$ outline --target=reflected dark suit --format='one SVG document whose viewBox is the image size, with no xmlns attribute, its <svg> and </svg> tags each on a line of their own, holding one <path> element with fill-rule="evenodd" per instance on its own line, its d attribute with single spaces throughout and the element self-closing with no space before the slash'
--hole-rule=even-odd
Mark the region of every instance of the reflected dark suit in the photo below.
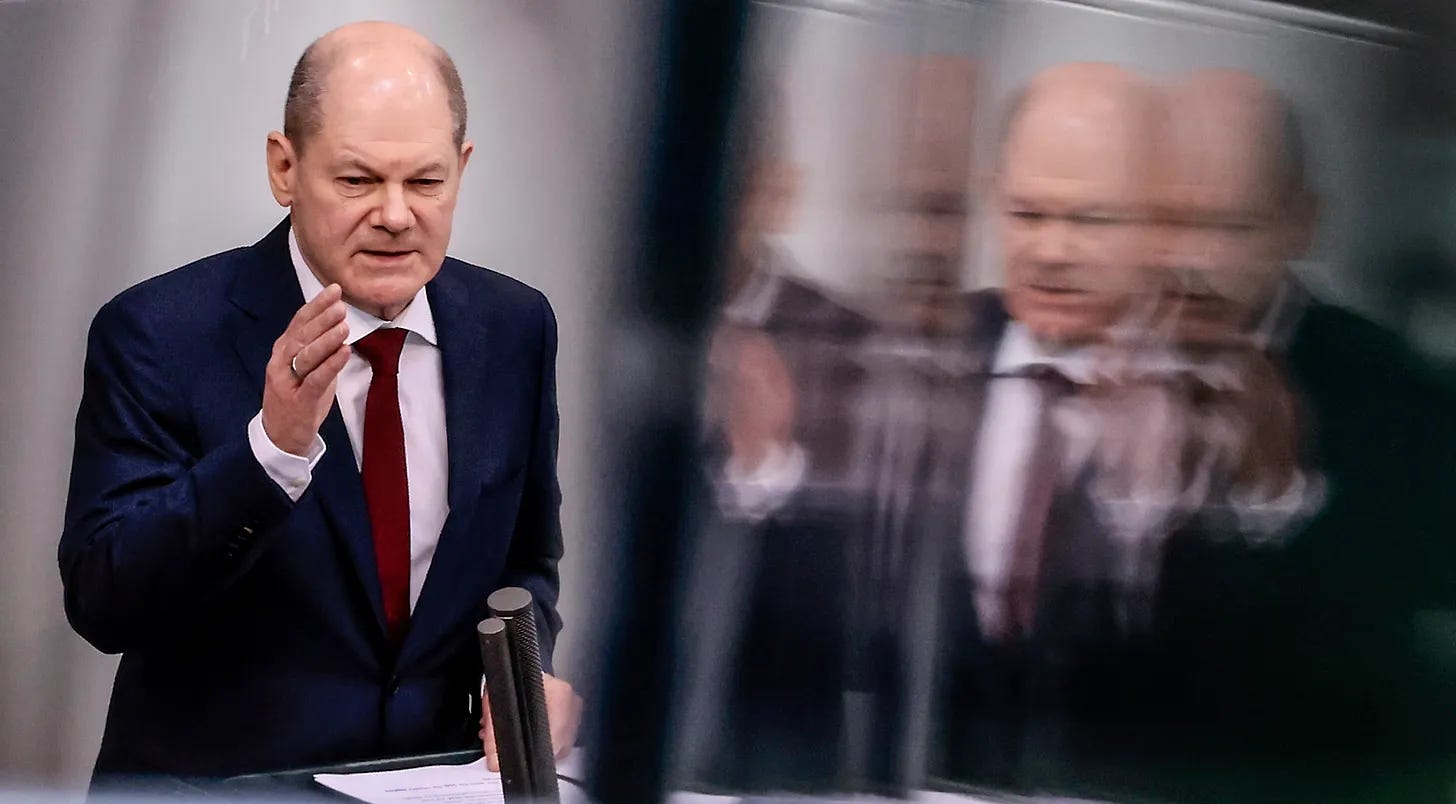
<svg viewBox="0 0 1456 804">
<path fill-rule="evenodd" d="M 840 742 L 844 698 L 849 554 L 844 534 L 845 506 L 859 502 L 846 486 L 852 457 L 851 408 L 863 376 L 856 352 L 873 327 L 869 319 L 773 264 L 754 275 L 724 317 L 726 323 L 768 334 L 792 377 L 799 409 L 794 438 L 810 456 L 804 485 L 789 504 L 765 520 L 748 522 L 715 514 L 710 516 L 694 558 L 688 617 L 696 675 L 689 695 L 700 707 L 686 725 L 686 784 L 738 790 L 822 790 L 838 783 L 841 769 Z M 727 458 L 720 439 L 712 438 L 706 473 L 718 479 Z"/>
<path fill-rule="evenodd" d="M 1300 405 L 1305 467 L 1322 475 L 1329 491 L 1321 511 L 1265 547 L 1242 538 L 1228 518 L 1198 515 L 1168 535 L 1150 632 L 1132 637 L 1120 633 L 1106 613 L 1118 590 L 1090 583 L 1101 539 L 1091 504 L 1074 484 L 1052 511 L 1036 633 L 1023 645 L 990 645 L 980 636 L 961 549 L 965 490 L 980 418 L 987 372 L 1006 316 L 995 296 L 983 293 L 972 300 L 980 324 L 971 331 L 969 380 L 952 381 L 948 396 L 966 412 L 966 432 L 936 434 L 911 509 L 930 520 L 911 528 L 940 543 L 941 596 L 932 773 L 953 779 L 1012 787 L 1215 800 L 1338 800 L 1351 793 L 1348 757 L 1372 753 L 1381 740 L 1431 738 L 1418 715 L 1441 689 L 1411 649 L 1410 614 L 1410 558 L 1434 542 L 1434 529 L 1450 522 L 1437 487 L 1450 477 L 1451 442 L 1446 426 L 1432 426 L 1439 397 L 1421 380 L 1399 340 L 1350 312 L 1312 301 L 1298 305 L 1286 345 L 1273 353 Z"/>
</svg>

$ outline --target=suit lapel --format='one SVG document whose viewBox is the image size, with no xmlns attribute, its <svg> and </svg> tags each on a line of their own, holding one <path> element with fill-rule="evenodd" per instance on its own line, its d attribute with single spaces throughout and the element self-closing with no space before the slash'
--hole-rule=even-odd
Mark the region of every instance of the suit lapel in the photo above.
<svg viewBox="0 0 1456 804">
<path fill-rule="evenodd" d="M 286 328 L 293 315 L 303 303 L 302 294 L 292 267 L 287 244 L 288 223 L 287 218 L 260 241 L 249 248 L 249 259 L 235 277 L 228 298 L 247 315 L 235 333 L 234 346 L 246 372 L 260 394 L 264 386 L 265 372 L 274 342 Z"/>
<path fill-rule="evenodd" d="M 287 218 L 250 250 L 256 255 L 251 265 L 239 273 L 229 294 L 234 303 L 249 317 L 238 329 L 234 345 L 247 373 L 261 394 L 267 364 L 273 345 L 304 301 L 287 245 L 288 222 Z M 385 631 L 381 594 L 371 532 L 359 471 L 342 416 L 335 402 L 319 431 L 327 449 L 314 471 L 310 487 L 300 501 L 317 500 L 334 529 L 368 599 L 381 639 Z"/>
</svg>

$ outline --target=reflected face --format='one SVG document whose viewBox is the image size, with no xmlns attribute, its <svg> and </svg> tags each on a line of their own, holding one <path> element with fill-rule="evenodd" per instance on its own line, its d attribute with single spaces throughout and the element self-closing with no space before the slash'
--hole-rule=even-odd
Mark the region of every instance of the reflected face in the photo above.
<svg viewBox="0 0 1456 804">
<path fill-rule="evenodd" d="M 1148 144 L 1129 114 L 1111 114 L 1105 109 L 1063 108 L 1064 96 L 1031 101 L 1008 136 L 1000 184 L 1001 234 L 1006 263 L 1006 302 L 1009 312 L 1040 338 L 1056 343 L 1071 344 L 1101 340 L 1124 313 L 1146 235 L 1147 192 L 1143 162 Z"/>
<path fill-rule="evenodd" d="M 307 263 L 325 285 L 337 281 L 347 302 L 381 317 L 393 318 L 440 269 L 448 246 L 461 177 L 472 145 L 455 146 L 447 95 L 428 61 L 400 62 L 387 53 L 378 57 L 366 54 L 336 67 L 324 94 L 321 128 L 304 143 L 301 153 L 286 141 L 270 149 L 270 167 L 279 201 L 290 207 L 292 224 Z"/>
<path fill-rule="evenodd" d="M 1160 323 L 1177 341 L 1193 345 L 1213 345 L 1239 341 L 1262 317 L 1284 274 L 1287 260 L 1297 257 L 1308 237 L 1308 212 L 1303 191 L 1289 186 L 1273 124 L 1275 108 L 1251 99 L 1210 97 L 1207 92 L 1189 91 L 1174 98 L 1155 176 L 1148 280 L 1160 289 Z"/>
<path fill-rule="evenodd" d="M 896 277 L 900 279 L 909 293 L 926 292 L 943 292 L 944 288 L 955 286 L 960 276 L 964 237 L 968 214 L 968 197 L 964 185 L 957 187 L 916 187 L 907 182 L 907 186 L 883 200 L 879 215 L 877 233 L 884 233 L 886 249 Z"/>
<path fill-rule="evenodd" d="M 954 281 L 959 279 L 969 203 L 969 174 L 972 145 L 972 88 L 976 65 L 968 58 L 942 54 L 909 56 L 906 115 L 897 133 L 900 143 L 893 178 L 884 197 L 885 228 L 891 255 L 909 269 L 913 281 Z"/>
</svg>

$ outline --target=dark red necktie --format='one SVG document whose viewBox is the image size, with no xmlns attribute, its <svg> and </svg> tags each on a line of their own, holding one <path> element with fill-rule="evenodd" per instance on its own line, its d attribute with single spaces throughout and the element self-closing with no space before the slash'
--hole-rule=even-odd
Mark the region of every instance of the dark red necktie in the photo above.
<svg viewBox="0 0 1456 804">
<path fill-rule="evenodd" d="M 367 396 L 363 426 L 362 479 L 371 525 L 385 617 L 391 639 L 396 646 L 401 643 L 409 618 L 410 566 L 410 516 L 404 436 L 398 389 L 399 360 L 407 331 L 399 328 L 380 328 L 356 342 L 353 348 L 371 364 L 372 376 Z"/>
</svg>

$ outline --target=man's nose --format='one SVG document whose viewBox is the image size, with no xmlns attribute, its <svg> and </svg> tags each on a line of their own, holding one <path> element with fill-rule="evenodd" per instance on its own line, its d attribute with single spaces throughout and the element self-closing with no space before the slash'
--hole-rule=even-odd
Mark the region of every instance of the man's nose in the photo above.
<svg viewBox="0 0 1456 804">
<path fill-rule="evenodd" d="M 1037 262 L 1045 266 L 1054 266 L 1069 265 L 1074 261 L 1076 236 L 1069 221 L 1054 219 L 1046 223 L 1033 242 L 1032 255 Z"/>
<path fill-rule="evenodd" d="M 403 187 L 398 185 L 386 185 L 383 198 L 376 215 L 376 225 L 393 233 L 398 234 L 411 228 L 414 223 L 414 216 L 406 198 Z"/>
</svg>

